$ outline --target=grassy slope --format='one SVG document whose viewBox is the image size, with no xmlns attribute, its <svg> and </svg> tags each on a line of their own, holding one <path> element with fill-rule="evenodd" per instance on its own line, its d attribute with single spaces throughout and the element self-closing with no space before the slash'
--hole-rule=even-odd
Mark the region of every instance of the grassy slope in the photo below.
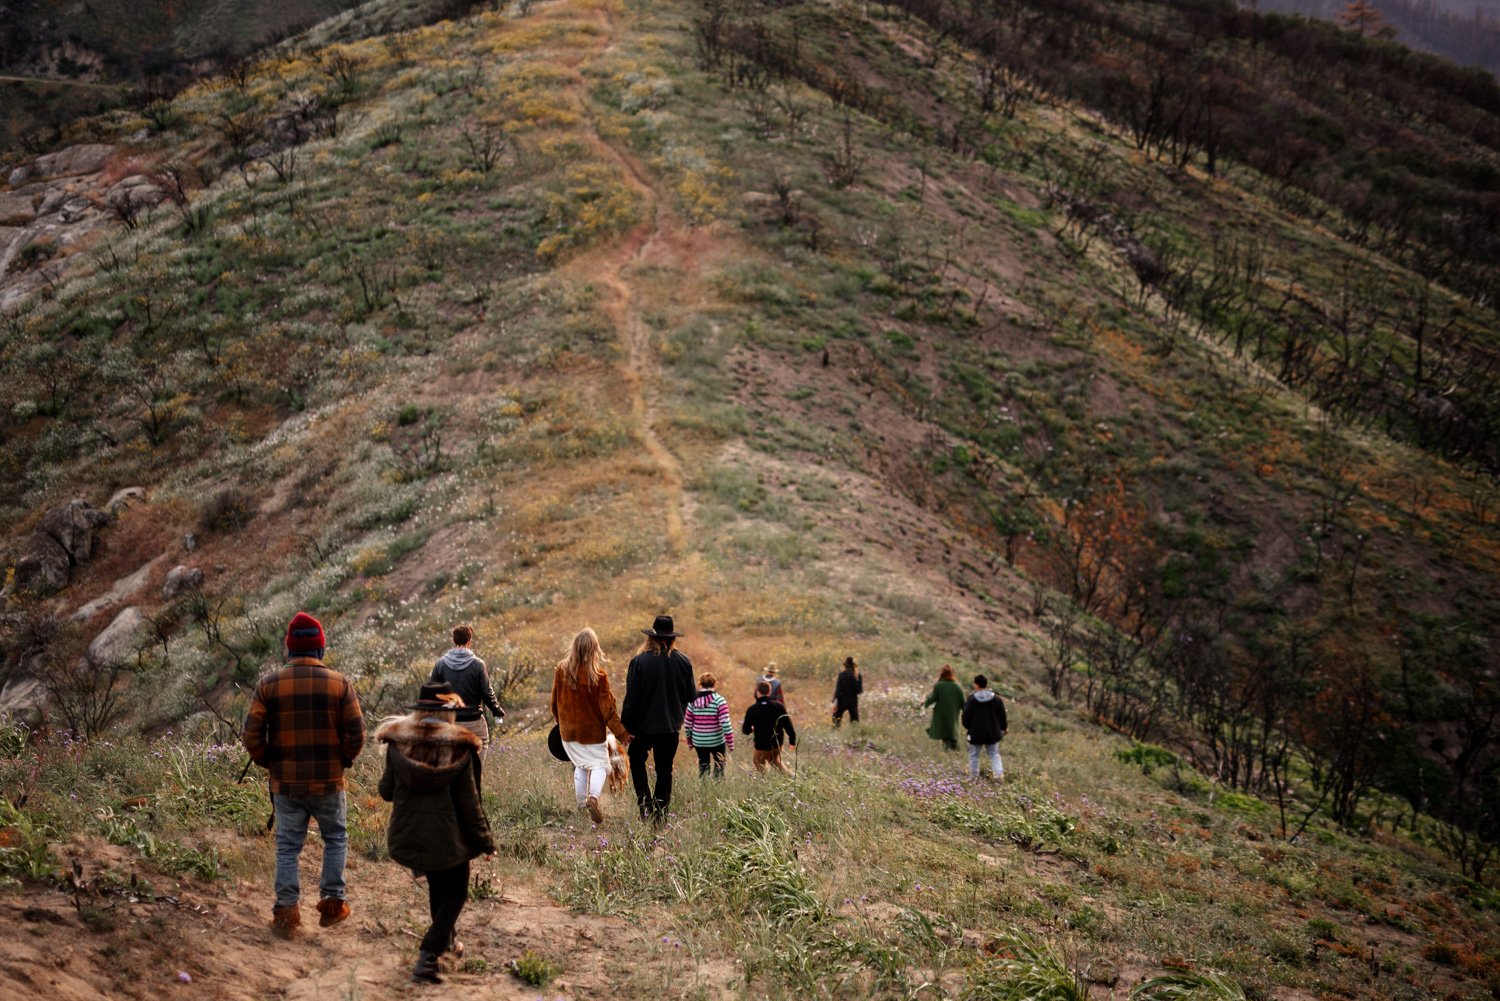
<svg viewBox="0 0 1500 1001">
<path fill-rule="evenodd" d="M 737 773 L 720 791 L 685 785 L 679 821 L 656 842 L 612 826 L 609 841 L 586 841 L 533 736 L 514 740 L 491 781 L 514 877 L 578 908 L 627 913 L 642 930 L 683 940 L 694 959 L 741 959 L 730 993 L 904 996 L 928 979 L 953 996 L 1003 980 L 984 944 L 1013 923 L 1065 945 L 1076 966 L 1125 987 L 1174 963 L 1224 971 L 1275 996 L 1480 996 L 1495 971 L 1493 901 L 1408 844 L 1355 840 L 1315 824 L 1295 846 L 1278 840 L 1264 805 L 1116 759 L 1122 745 L 1041 696 L 1028 572 L 1046 572 L 1039 550 L 1023 546 L 1018 570 L 997 559 L 999 540 L 948 457 L 959 443 L 991 461 L 995 485 L 1059 499 L 1075 486 L 1039 459 L 1050 449 L 1132 454 L 1163 478 L 1161 517 L 1194 517 L 1184 490 L 1226 498 L 1246 535 L 1288 530 L 1276 511 L 1314 504 L 1320 461 L 1303 444 L 1304 409 L 1192 337 L 1151 354 L 1157 321 L 1110 252 L 1069 250 L 1027 152 L 1043 145 L 1107 158 L 1116 181 L 1199 239 L 1204 219 L 1266 234 L 1288 272 L 1296 255 L 1329 272 L 1341 248 L 1221 181 L 1168 179 L 1070 108 L 1034 107 L 1008 127 L 1016 155 L 997 171 L 852 123 L 867 162 L 852 189 L 829 187 L 822 155 L 842 137 L 842 116 L 815 94 L 791 91 L 805 117 L 757 139 L 753 111 L 693 70 L 686 9 L 562 2 L 517 19 L 492 15 L 344 47 L 362 69 L 343 131 L 302 148 L 299 180 L 227 174 L 195 202 L 212 208 L 207 230 L 185 238 L 171 209 L 115 246 L 126 264 L 63 288 L 6 342 L 13 358 L 61 339 L 78 361 L 123 374 L 86 403 L 121 437 L 133 426 L 124 399 L 147 353 L 177 400 L 161 444 L 119 447 L 83 464 L 87 426 L 38 418 L 6 429 L 17 485 L 5 500 L 17 529 L 48 500 L 142 482 L 154 493 L 106 534 L 105 554 L 67 593 L 76 605 L 196 530 L 221 645 L 182 608 L 167 611 L 176 631 L 144 715 L 161 726 L 193 710 L 214 677 L 229 717 L 293 609 L 311 607 L 332 627 L 334 663 L 356 675 L 372 714 L 394 707 L 456 619 L 473 620 L 492 666 L 545 671 L 565 635 L 588 622 L 622 662 L 640 624 L 665 607 L 686 626 L 694 660 L 724 674 L 737 712 L 752 668 L 781 664 L 807 737 L 800 782 L 773 795 Z M 33 824 L 114 834 L 91 809 L 142 794 L 213 788 L 213 796 L 166 796 L 141 820 L 170 843 L 221 844 L 230 870 L 263 879 L 267 846 L 215 830 L 254 831 L 254 792 L 225 787 L 226 768 L 184 744 L 180 768 L 144 768 L 102 747 L 53 760 L 7 835 L 46 869 Z M 1493 537 L 1462 517 L 1457 476 L 1404 449 L 1339 432 L 1369 516 L 1404 523 L 1381 540 L 1397 563 L 1411 524 L 1446 538 L 1454 589 L 1493 573 Z M 1014 714 L 1007 787 L 948 787 L 959 766 L 933 750 L 915 706 L 942 662 L 997 676 Z M 212 111 L 281 107 L 297 89 L 334 86 L 310 58 L 289 57 L 246 86 L 185 94 L 183 124 L 160 147 L 208 156 Z M 866 72 L 899 76 L 914 95 L 956 90 L 962 77 L 918 66 L 923 43 L 889 22 L 842 24 L 869 54 Z M 868 727 L 835 734 L 820 720 L 833 666 L 847 652 L 868 665 Z M 232 485 L 255 512 L 242 527 L 201 528 L 201 500 Z M 764 195 L 779 172 L 801 193 L 800 224 L 782 228 Z M 479 170 L 461 132 L 482 143 L 487 128 L 511 141 L 491 171 Z M 381 807 L 361 798 L 356 847 L 379 855 Z M 624 994 L 657 993 L 671 957 L 653 955 Z M 151 330 L 141 293 L 168 299 L 172 319 Z M 45 388 L 20 376 L 6 379 L 7 408 Z M 521 728 L 539 699 L 524 683 L 513 695 Z M 1422 484 L 1423 505 L 1394 496 L 1404 477 Z M 204 857 L 189 852 L 154 862 L 190 872 Z M 364 759 L 355 794 L 367 797 L 375 762 Z M 79 647 L 107 615 L 62 640 Z M 199 712 L 188 726 L 208 738 L 214 723 Z M 494 962 L 512 943 L 484 941 Z"/>
</svg>

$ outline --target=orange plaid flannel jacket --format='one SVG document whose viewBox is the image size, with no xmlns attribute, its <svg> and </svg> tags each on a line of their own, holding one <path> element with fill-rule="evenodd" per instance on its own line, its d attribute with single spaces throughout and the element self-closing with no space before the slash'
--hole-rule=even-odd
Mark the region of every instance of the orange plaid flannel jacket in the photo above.
<svg viewBox="0 0 1500 1001">
<path fill-rule="evenodd" d="M 347 677 L 326 667 L 317 658 L 299 657 L 263 677 L 258 684 L 244 724 L 243 742 L 253 761 L 269 770 L 271 793 L 305 796 L 324 795 L 344 788 L 344 773 L 364 746 L 365 724 L 359 701 Z"/>
</svg>

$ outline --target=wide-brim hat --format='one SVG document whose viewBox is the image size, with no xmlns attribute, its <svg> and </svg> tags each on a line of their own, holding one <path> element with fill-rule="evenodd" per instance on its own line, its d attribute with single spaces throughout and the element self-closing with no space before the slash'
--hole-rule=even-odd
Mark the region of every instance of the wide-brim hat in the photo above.
<svg viewBox="0 0 1500 1001">
<path fill-rule="evenodd" d="M 570 761 L 563 744 L 559 725 L 554 725 L 548 734 L 547 741 L 549 750 L 553 757 L 561 761 Z"/>
<path fill-rule="evenodd" d="M 409 704 L 407 708 L 413 710 L 449 711 L 465 708 L 462 698 L 456 693 L 448 682 L 427 682 L 422 685 L 416 702 Z"/>
<path fill-rule="evenodd" d="M 643 629 L 642 632 L 646 635 L 653 638 L 676 638 L 682 635 L 674 631 L 674 625 L 673 618 L 669 615 L 660 615 L 655 617 L 652 629 Z"/>
</svg>

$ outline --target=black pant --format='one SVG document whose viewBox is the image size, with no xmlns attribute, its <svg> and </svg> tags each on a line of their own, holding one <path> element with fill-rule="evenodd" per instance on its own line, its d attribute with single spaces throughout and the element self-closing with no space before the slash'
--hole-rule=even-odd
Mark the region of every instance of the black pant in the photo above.
<svg viewBox="0 0 1500 1001">
<path fill-rule="evenodd" d="M 662 818 L 668 810 L 672 789 L 672 770 L 679 739 L 676 731 L 662 734 L 636 734 L 628 746 L 628 755 L 632 782 L 642 817 Z M 653 751 L 656 780 L 654 794 L 651 789 L 646 764 L 647 755 Z"/>
<path fill-rule="evenodd" d="M 859 713 L 857 701 L 846 704 L 838 704 L 835 708 L 832 719 L 835 727 L 839 726 L 842 720 L 843 715 L 847 710 L 851 722 L 855 723 L 859 722 Z"/>
<path fill-rule="evenodd" d="M 431 924 L 420 944 L 421 951 L 439 955 L 450 950 L 457 920 L 467 900 L 470 875 L 470 863 L 466 861 L 450 869 L 425 873 L 428 884 Z"/>
<path fill-rule="evenodd" d="M 701 777 L 707 774 L 712 763 L 714 777 L 719 778 L 723 777 L 725 765 L 726 745 L 721 744 L 709 747 L 695 747 L 699 762 L 699 773 Z"/>
</svg>

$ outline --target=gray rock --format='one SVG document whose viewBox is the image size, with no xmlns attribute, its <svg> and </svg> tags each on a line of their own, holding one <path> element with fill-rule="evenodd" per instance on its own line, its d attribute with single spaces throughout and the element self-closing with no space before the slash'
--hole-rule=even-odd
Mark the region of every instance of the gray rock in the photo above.
<svg viewBox="0 0 1500 1001">
<path fill-rule="evenodd" d="M 37 212 L 32 198 L 18 193 L 0 193 L 0 226 L 11 227 L 25 227 L 35 220 Z"/>
<path fill-rule="evenodd" d="M 0 690 L 0 712 L 6 715 L 12 722 L 20 722 L 34 728 L 40 725 L 43 719 L 43 707 L 46 701 L 47 694 L 39 679 L 18 674 L 12 675 Z"/>
<path fill-rule="evenodd" d="M 15 563 L 13 581 L 5 593 L 29 595 L 34 598 L 47 597 L 60 591 L 68 584 L 72 562 L 67 551 L 57 540 L 42 532 L 35 532 L 27 539 Z"/>
<path fill-rule="evenodd" d="M 96 636 L 87 649 L 86 659 L 89 664 L 98 667 L 121 665 L 129 662 L 144 643 L 150 624 L 143 612 L 135 605 L 122 610 L 105 630 Z"/>
<path fill-rule="evenodd" d="M 163 599 L 170 601 L 185 590 L 195 590 L 200 589 L 204 581 L 204 573 L 200 568 L 183 565 L 178 565 L 169 572 L 163 584 L 162 593 Z"/>
<path fill-rule="evenodd" d="M 32 166 L 37 174 L 44 177 L 67 177 L 98 172 L 117 148 L 106 144 L 81 144 L 39 157 Z"/>
<path fill-rule="evenodd" d="M 103 509 L 112 516 L 117 516 L 122 511 L 131 506 L 132 502 L 146 500 L 146 491 L 144 487 L 134 486 L 120 489 L 113 494 Z"/>
<path fill-rule="evenodd" d="M 94 204 L 88 198 L 80 196 L 73 196 L 66 200 L 61 206 L 58 212 L 58 221 L 63 224 L 70 225 L 83 219 L 96 210 Z"/>
<path fill-rule="evenodd" d="M 32 175 L 32 169 L 29 164 L 19 166 L 15 168 L 9 173 L 7 182 L 9 187 L 16 188 L 26 183 Z"/>
<path fill-rule="evenodd" d="M 96 529 L 111 520 L 110 515 L 95 508 L 83 499 L 75 499 L 66 504 L 55 507 L 45 513 L 38 525 L 37 531 L 49 536 L 62 546 L 73 563 L 85 562 L 92 556 Z"/>
</svg>

